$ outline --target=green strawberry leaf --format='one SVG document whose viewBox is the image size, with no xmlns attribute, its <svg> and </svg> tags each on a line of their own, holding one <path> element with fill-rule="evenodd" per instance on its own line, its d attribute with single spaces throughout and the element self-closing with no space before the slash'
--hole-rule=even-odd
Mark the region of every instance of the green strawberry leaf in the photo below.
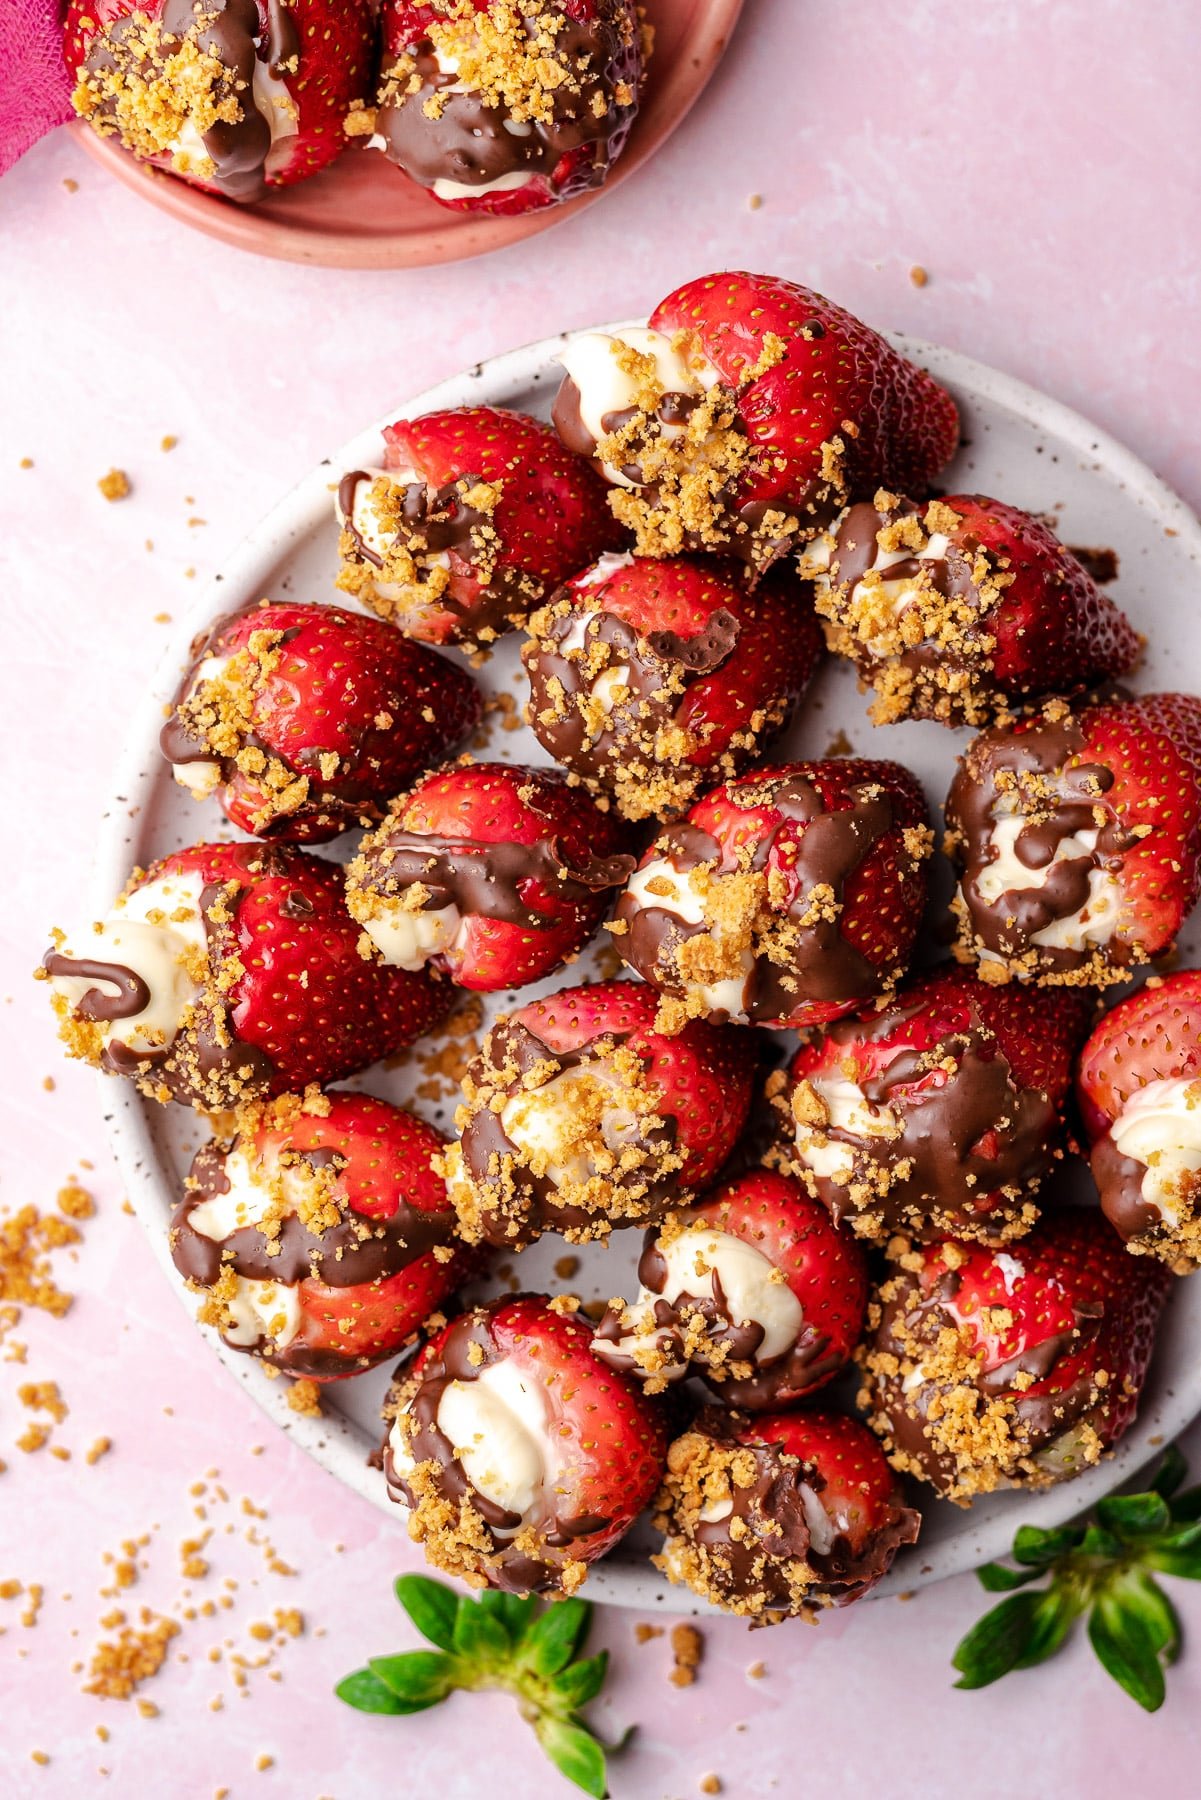
<svg viewBox="0 0 1201 1800">
<path fill-rule="evenodd" d="M 562 1775 L 596 1800 L 604 1800 L 607 1793 L 605 1754 L 600 1744 L 585 1728 L 577 1724 L 545 1716 L 535 1728 L 543 1750 Z"/>
<path fill-rule="evenodd" d="M 535 1595 L 522 1596 L 491 1589 L 483 1589 L 477 1596 L 477 1604 L 485 1611 L 496 1617 L 505 1627 L 514 1646 L 520 1645 L 533 1618 L 538 1604 Z"/>
<path fill-rule="evenodd" d="M 1099 1526 L 1090 1525 L 1083 1535 L 1080 1546 L 1080 1553 L 1083 1557 L 1114 1561 L 1120 1559 L 1124 1552 L 1122 1541 L 1113 1533 Z"/>
<path fill-rule="evenodd" d="M 458 1685 L 459 1670 L 453 1657 L 434 1651 L 415 1651 L 391 1656 L 369 1659 L 368 1667 L 371 1674 L 391 1692 L 402 1711 L 413 1712 L 423 1710 L 440 1702 Z"/>
<path fill-rule="evenodd" d="M 454 1627 L 454 1649 L 458 1655 L 472 1661 L 489 1664 L 506 1662 L 512 1650 L 512 1642 L 507 1626 L 499 1615 L 489 1611 L 474 1601 L 465 1598 L 460 1601 Z"/>
<path fill-rule="evenodd" d="M 1187 1463 L 1176 1445 L 1172 1445 L 1168 1449 L 1152 1482 L 1153 1490 L 1166 1499 L 1170 1499 L 1177 1491 L 1187 1476 Z"/>
<path fill-rule="evenodd" d="M 529 1629 L 523 1649 L 523 1662 L 537 1674 L 545 1678 L 558 1674 L 573 1658 L 584 1638 L 591 1618 L 590 1603 L 574 1598 L 566 1598 L 550 1605 Z"/>
<path fill-rule="evenodd" d="M 1146 1711 L 1154 1712 L 1162 1705 L 1165 1695 L 1164 1672 L 1154 1637 L 1139 1613 L 1126 1608 L 1121 1600 L 1103 1591 L 1097 1599 L 1089 1619 L 1088 1634 L 1096 1655 L 1112 1678 Z"/>
<path fill-rule="evenodd" d="M 1015 1535 L 1012 1553 L 1015 1561 L 1025 1566 L 1041 1569 L 1078 1546 L 1084 1534 L 1081 1527 L 1067 1527 L 1044 1529 L 1029 1525 L 1022 1525 Z"/>
<path fill-rule="evenodd" d="M 1181 1629 L 1175 1607 L 1153 1577 L 1139 1567 L 1120 1572 L 1107 1584 L 1106 1593 L 1122 1608 L 1124 1615 L 1137 1617 L 1145 1629 L 1157 1653 L 1168 1665 L 1175 1661 L 1181 1644 Z"/>
<path fill-rule="evenodd" d="M 1158 1536 L 1170 1528 L 1171 1516 L 1166 1500 L 1156 1492 L 1111 1496 L 1099 1501 L 1096 1511 L 1100 1525 L 1127 1543 L 1135 1543 L 1141 1540 Z"/>
<path fill-rule="evenodd" d="M 988 1592 L 1008 1592 L 1040 1578 L 1044 1572 L 1042 1568 L 1034 1567 L 1014 1570 L 1001 1563 L 989 1563 L 976 1570 L 977 1579 Z"/>
<path fill-rule="evenodd" d="M 552 1678 L 550 1685 L 556 1699 L 562 1702 L 566 1711 L 576 1712 L 600 1693 L 606 1676 L 609 1657 L 608 1650 L 603 1650 L 593 1657 L 573 1663 Z"/>
<path fill-rule="evenodd" d="M 1036 1619 L 1042 1594 L 1028 1591 L 1012 1595 L 986 1614 L 959 1643 L 952 1657 L 953 1667 L 960 1672 L 959 1688 L 975 1689 L 991 1684 L 1017 1666 L 1036 1641 Z"/>
<path fill-rule="evenodd" d="M 1047 1660 L 1059 1650 L 1081 1610 L 1082 1602 L 1073 1590 L 1065 1584 L 1053 1582 L 1051 1587 L 1037 1594 L 1032 1619 L 1032 1629 L 1026 1647 L 1013 1667 L 1024 1669 L 1032 1667 Z"/>
<path fill-rule="evenodd" d="M 391 1691 L 368 1669 L 361 1669 L 350 1674 L 337 1684 L 334 1690 L 336 1696 L 354 1709 L 365 1713 L 395 1715 L 403 1714 L 406 1709 Z"/>
<path fill-rule="evenodd" d="M 454 1632 L 456 1616 L 462 1603 L 459 1596 L 443 1583 L 417 1574 L 404 1574 L 397 1578 L 394 1587 L 396 1597 L 419 1632 L 443 1651 L 454 1649 Z"/>
<path fill-rule="evenodd" d="M 1146 1567 L 1160 1573 L 1184 1579 L 1201 1580 L 1201 1546 L 1194 1543 L 1182 1549 L 1178 1549 L 1169 1545 L 1152 1545 L 1141 1551 L 1140 1562 Z"/>
</svg>

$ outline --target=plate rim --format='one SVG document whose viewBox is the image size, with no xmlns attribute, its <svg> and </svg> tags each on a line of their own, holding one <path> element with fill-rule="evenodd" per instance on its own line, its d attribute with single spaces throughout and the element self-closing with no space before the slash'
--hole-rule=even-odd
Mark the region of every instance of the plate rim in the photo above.
<svg viewBox="0 0 1201 1800">
<path fill-rule="evenodd" d="M 537 339 L 486 359 L 393 406 L 310 470 L 248 531 L 189 606 L 156 664 L 117 763 L 110 802 L 104 807 L 94 848 L 90 900 L 103 910 L 129 877 L 128 823 L 144 812 L 163 773 L 157 747 L 162 699 L 173 691 L 195 632 L 260 587 L 294 541 L 316 529 L 330 504 L 331 472 L 352 464 L 359 440 L 378 434 L 396 419 L 463 402 L 464 383 L 480 383 L 475 401 L 490 403 L 489 390 L 534 381 L 552 367 L 555 351 L 579 332 L 567 331 Z M 354 1421 L 335 1411 L 312 1418 L 288 1410 L 285 1385 L 264 1376 L 255 1362 L 201 1329 L 171 1261 L 164 1223 L 169 1200 L 156 1161 L 155 1120 L 162 1115 L 129 1086 L 97 1073 L 109 1142 L 137 1218 L 194 1331 L 264 1411 L 327 1473 L 404 1528 L 365 1459 L 375 1442 Z M 1103 466 L 1103 475 L 1137 491 L 1140 499 L 1201 563 L 1201 523 L 1180 496 L 1125 445 L 1075 410 L 1027 383 L 954 350 L 888 331 L 888 340 L 950 385 L 1017 414 Z M 1159 1453 L 1146 1440 L 1144 1418 L 1098 1466 L 1071 1481 L 1027 1496 L 1022 1521 L 1044 1527 L 1066 1523 L 1131 1477 Z M 1013 1518 L 1003 1511 L 966 1528 L 933 1552 L 933 1567 L 909 1559 L 868 1597 L 914 1590 L 1006 1553 L 1012 1536 Z M 620 1546 L 590 1572 L 586 1593 L 599 1601 L 671 1613 L 705 1614 L 713 1609 L 649 1570 L 644 1560 L 622 1560 Z M 1201 1360 L 1172 1379 L 1154 1422 L 1167 1443 L 1201 1412 Z M 617 332 L 633 320 L 581 328 Z"/>
</svg>

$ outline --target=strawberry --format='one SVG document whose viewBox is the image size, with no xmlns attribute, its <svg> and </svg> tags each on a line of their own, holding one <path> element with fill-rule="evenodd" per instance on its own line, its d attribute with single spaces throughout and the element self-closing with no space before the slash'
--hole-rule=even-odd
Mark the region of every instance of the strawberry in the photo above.
<svg viewBox="0 0 1201 1800">
<path fill-rule="evenodd" d="M 531 620 L 523 658 L 532 687 L 527 719 L 544 748 L 592 791 L 611 797 L 624 817 L 634 820 L 678 814 L 717 778 L 731 779 L 755 758 L 787 722 L 822 658 L 821 632 L 794 576 L 775 571 L 752 591 L 735 565 L 713 560 L 636 558 L 607 556 L 565 585 Z"/>
<path fill-rule="evenodd" d="M 73 99 L 76 111 L 103 136 L 117 136 L 127 150 L 235 202 L 258 202 L 272 189 L 307 179 L 335 159 L 347 143 L 344 119 L 368 98 L 373 74 L 375 25 L 373 0 L 206 0 L 202 7 L 191 0 L 67 0 L 64 59 L 78 82 Z"/>
<path fill-rule="evenodd" d="M 434 1026 L 447 1012 L 452 990 L 426 974 L 386 968 L 359 954 L 359 931 L 344 907 L 341 869 L 297 848 L 251 844 L 202 844 L 170 855 L 135 876 L 108 916 L 73 944 L 59 931 L 43 965 L 68 1051 L 111 1073 L 127 1075 L 148 1096 L 217 1111 L 245 1100 L 335 1081 L 405 1046 Z"/>
<path fill-rule="evenodd" d="M 751 1416 L 709 1407 L 668 1449 L 666 1479 L 655 1504 L 654 1525 L 666 1537 L 662 1553 L 653 1559 L 672 1581 L 690 1587 L 699 1597 L 759 1624 L 772 1624 L 822 1606 L 849 1604 L 869 1591 L 889 1569 L 899 1548 L 917 1540 L 921 1516 L 907 1505 L 879 1447 L 863 1424 L 840 1414 L 813 1410 Z"/>
<path fill-rule="evenodd" d="M 613 927 L 622 959 L 665 996 L 660 1025 L 667 1029 L 687 1017 L 794 1028 L 839 1017 L 896 984 L 912 948 L 925 900 L 924 864 L 932 844 L 921 790 L 911 773 L 891 762 L 845 759 L 762 768 L 714 790 L 693 806 L 681 824 L 667 827 L 642 859 L 619 902 Z"/>
<path fill-rule="evenodd" d="M 390 1422 L 382 1456 L 390 1496 L 409 1511 L 409 1531 L 434 1565 L 472 1583 L 516 1592 L 576 1589 L 591 1563 L 612 1548 L 651 1499 L 662 1475 L 666 1436 L 655 1402 L 595 1354 L 591 1326 L 565 1302 L 526 1295 L 495 1299 L 461 1316 L 424 1347 L 409 1371 L 400 1375 L 384 1415 Z"/>
<path fill-rule="evenodd" d="M 1075 1475 L 1115 1444 L 1133 1420 L 1171 1276 L 1157 1265 L 1130 1258 L 1099 1209 L 1069 1208 L 1049 1214 L 1011 1251 L 946 1242 L 902 1256 L 900 1268 L 879 1287 L 869 1310 L 870 1339 L 862 1354 L 866 1385 L 860 1397 L 896 1468 L 930 1481 L 945 1496 L 964 1503 L 1003 1484 L 1039 1486 Z"/>
<path fill-rule="evenodd" d="M 466 1240 L 510 1246 L 531 1241 L 544 1230 L 558 1230 L 574 1242 L 603 1237 L 615 1226 L 645 1225 L 711 1181 L 735 1145 L 749 1109 L 755 1057 L 750 1035 L 693 1021 L 671 1038 L 655 1029 L 656 995 L 639 983 L 609 982 L 570 988 L 525 1006 L 494 1024 L 463 1081 L 464 1103 L 456 1114 L 462 1138 L 447 1156 L 449 1186 Z"/>
<path fill-rule="evenodd" d="M 383 63 L 376 128 L 386 156 L 450 210 L 511 217 L 559 203 L 602 185 L 625 144 L 638 108 L 642 55 L 638 13 L 632 0 L 561 0 L 536 12 L 509 0 L 399 0 L 386 0 L 383 15 Z"/>
<path fill-rule="evenodd" d="M 450 752 L 482 717 L 482 697 L 467 671 L 373 618 L 331 607 L 264 601 L 221 620 L 192 645 L 192 661 L 160 738 L 164 753 L 174 765 L 176 780 L 202 798 L 215 790 L 234 825 L 255 836 L 314 842 L 383 818 L 388 800 L 426 768 Z"/>
<path fill-rule="evenodd" d="M 983 725 L 1017 701 L 1040 695 L 1077 693 L 1129 672 L 1139 657 L 1141 642 L 1126 617 L 1043 522 L 1013 506 L 978 495 L 950 495 L 922 505 L 883 491 L 848 508 L 804 552 L 801 571 L 813 581 L 818 611 L 826 621 L 829 648 L 856 661 L 863 681 L 877 690 L 871 717 L 880 724 L 908 717 L 934 718 L 947 725 Z"/>
<path fill-rule="evenodd" d="M 460 986 L 481 991 L 515 988 L 546 976 L 581 948 L 600 923 L 609 893 L 633 868 L 633 858 L 618 854 L 621 838 L 619 825 L 554 771 L 467 761 L 430 774 L 395 802 L 388 818 L 364 843 L 347 876 L 347 905 L 386 962 L 409 970 L 432 964 Z"/>
<path fill-rule="evenodd" d="M 790 1406 L 814 1392 L 847 1365 L 863 1328 L 867 1296 L 867 1270 L 863 1252 L 790 1175 L 761 1167 L 721 1185 L 703 1205 L 686 1214 L 672 1214 L 665 1229 L 648 1232 L 638 1271 L 643 1290 L 631 1306 L 613 1300 L 599 1325 L 597 1346 L 614 1365 L 645 1379 L 649 1392 L 694 1371 L 728 1404 L 758 1413 Z"/>
<path fill-rule="evenodd" d="M 529 615 L 554 587 L 618 542 L 621 536 L 608 513 L 602 483 L 588 464 L 564 450 L 551 427 L 524 415 L 493 406 L 453 408 L 387 427 L 383 469 L 348 471 L 340 482 L 337 499 L 343 563 L 337 586 L 408 633 L 429 643 L 488 644 Z"/>
<path fill-rule="evenodd" d="M 946 805 L 949 844 L 962 870 L 956 901 L 962 960 L 979 959 L 984 978 L 1104 986 L 1127 978 L 1130 967 L 1167 952 L 1201 889 L 1201 698 L 1158 693 L 1127 702 L 1088 707 L 1074 716 L 1062 701 L 1052 701 L 1037 715 L 977 736 L 962 757 Z"/>
<path fill-rule="evenodd" d="M 761 568 L 829 522 L 849 500 L 870 497 L 881 485 L 920 494 L 957 448 L 958 416 L 950 394 L 860 321 L 811 290 L 778 278 L 734 272 L 701 277 L 674 291 L 653 311 L 647 328 L 578 334 L 558 356 L 568 373 L 555 404 L 555 422 L 570 449 L 596 456 L 615 488 L 610 502 L 619 520 L 635 532 L 640 554 L 673 555 L 689 547 L 733 553 Z"/>
<path fill-rule="evenodd" d="M 1150 980 L 1144 988 L 1120 1002 L 1097 1026 L 1082 1051 L 1077 1082 L 1081 1109 L 1092 1144 L 1091 1163 L 1103 1210 L 1130 1249 L 1159 1256 L 1180 1274 L 1201 1266 L 1201 970 L 1188 969 Z"/>
<path fill-rule="evenodd" d="M 1020 987 L 992 987 L 956 965 L 945 965 L 902 986 L 889 1002 L 810 1034 L 792 1062 L 789 1125 L 795 1164 L 811 1192 L 861 1237 L 883 1241 L 899 1230 L 926 1239 L 949 1234 L 995 1243 L 1025 1234 L 1038 1216 L 1030 1198 L 1057 1158 L 1076 1054 L 1094 1013 L 1090 996 L 1078 989 L 1042 994 Z"/>
<path fill-rule="evenodd" d="M 172 1259 L 189 1284 L 207 1297 L 201 1314 L 235 1348 L 251 1351 L 292 1375 L 326 1380 L 355 1373 L 399 1352 L 478 1265 L 479 1257 L 457 1242 L 444 1181 L 434 1169 L 445 1142 L 432 1126 L 399 1108 L 362 1094 L 309 1092 L 241 1109 L 232 1141 L 212 1140 L 198 1152 L 171 1220 Z"/>
</svg>

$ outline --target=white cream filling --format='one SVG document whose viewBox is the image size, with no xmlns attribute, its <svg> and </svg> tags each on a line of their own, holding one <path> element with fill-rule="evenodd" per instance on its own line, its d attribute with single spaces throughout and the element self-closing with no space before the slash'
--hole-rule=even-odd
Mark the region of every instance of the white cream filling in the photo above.
<svg viewBox="0 0 1201 1800">
<path fill-rule="evenodd" d="M 297 1334 L 301 1321 L 301 1304 L 297 1287 L 235 1275 L 233 1295 L 222 1298 L 227 1309 L 227 1320 L 221 1335 L 233 1346 L 252 1349 L 267 1339 L 276 1350 L 285 1348 Z"/>
<path fill-rule="evenodd" d="M 888 581 L 888 570 L 915 557 L 920 562 L 943 561 L 951 544 L 947 534 L 937 532 L 930 535 L 923 548 L 916 552 L 908 548 L 886 551 L 877 545 L 874 559 L 868 572 L 883 578 L 871 584 L 872 606 L 878 609 L 882 601 L 887 605 L 892 624 L 921 593 L 916 576 Z M 833 586 L 829 573 L 839 530 L 845 518 L 844 512 L 827 531 L 805 550 L 801 573 L 812 580 L 819 595 L 827 596 Z M 855 584 L 842 604 L 851 608 L 867 595 L 866 576 Z M 882 635 L 865 641 L 865 648 L 873 655 L 887 655 L 888 645 Z"/>
<path fill-rule="evenodd" d="M 596 1152 L 602 1147 L 616 1155 L 642 1141 L 639 1116 L 624 1104 L 605 1105 L 598 1138 L 594 1124 L 581 1128 L 580 1119 L 594 1117 L 596 1086 L 609 1089 L 617 1100 L 624 1085 L 618 1073 L 600 1062 L 567 1069 L 536 1089 L 523 1090 L 507 1100 L 499 1115 L 503 1132 L 524 1160 L 537 1163 L 540 1174 L 555 1186 L 582 1187 L 595 1173 Z"/>
<path fill-rule="evenodd" d="M 643 383 L 619 364 L 627 349 L 653 360 L 655 381 L 665 393 L 677 393 L 700 398 L 721 380 L 718 371 L 705 360 L 688 361 L 674 346 L 670 337 L 648 327 L 627 327 L 620 338 L 604 332 L 582 332 L 569 341 L 556 357 L 578 390 L 580 418 L 584 429 L 598 442 L 605 434 L 603 419 L 609 415 L 623 412 L 636 405 Z M 612 484 L 628 487 L 636 485 L 616 467 L 602 463 L 602 472 Z M 683 425 L 667 424 L 660 427 L 665 439 L 677 438 L 684 431 Z"/>
<path fill-rule="evenodd" d="M 531 169 L 505 172 L 486 182 L 473 184 L 460 182 L 447 177 L 436 177 L 432 187 L 433 196 L 443 201 L 475 198 L 492 193 L 514 191 L 525 187 L 535 179 L 537 172 Z"/>
<path fill-rule="evenodd" d="M 339 494 L 335 492 L 335 512 L 340 529 L 349 524 L 360 541 L 374 555 L 384 560 L 395 543 L 397 533 L 383 525 L 372 498 L 372 491 L 376 481 L 381 479 L 400 489 L 413 485 L 427 485 L 421 475 L 411 468 L 387 469 L 373 467 L 363 470 L 355 486 L 351 512 L 349 517 L 342 507 Z M 400 606 L 408 592 L 401 584 L 383 579 L 377 572 L 372 582 L 378 599 Z M 449 552 L 416 553 L 414 560 L 422 570 L 450 567 Z M 420 615 L 420 604 L 414 604 L 406 616 L 415 621 Z"/>
<path fill-rule="evenodd" d="M 220 784 L 222 771 L 219 763 L 203 757 L 173 765 L 173 777 L 176 783 L 190 791 L 194 798 L 201 800 L 208 798 Z M 207 656 L 197 665 L 184 698 L 190 698 L 203 683 L 219 680 L 232 660 L 232 656 Z"/>
<path fill-rule="evenodd" d="M 146 1005 L 138 1013 L 103 1025 L 103 1045 L 118 1042 L 139 1053 L 165 1048 L 175 1039 L 184 1010 L 199 997 L 200 987 L 185 967 L 190 953 L 207 951 L 207 937 L 199 903 L 205 886 L 199 873 L 158 878 L 116 902 L 111 912 L 88 932 L 59 945 L 59 953 L 70 958 L 121 964 L 140 977 L 150 991 Z M 115 982 L 81 976 L 52 976 L 51 987 L 74 1009 L 89 991 L 96 990 L 116 998 L 121 991 Z"/>
<path fill-rule="evenodd" d="M 999 1252 L 994 1255 L 994 1265 L 1000 1272 L 1007 1296 L 1012 1296 L 1015 1290 L 1016 1284 L 1026 1276 L 1025 1266 L 1010 1253 Z"/>
<path fill-rule="evenodd" d="M 629 669 L 624 663 L 614 663 L 602 669 L 588 687 L 589 697 L 598 704 L 606 717 L 610 716 L 616 707 L 629 697 Z M 559 650 L 566 659 L 579 660 L 587 653 L 587 629 L 592 620 L 600 616 L 596 610 L 576 615 L 559 644 Z"/>
<path fill-rule="evenodd" d="M 574 590 L 603 585 L 609 581 L 618 571 L 632 567 L 636 560 L 632 553 L 604 552 L 592 567 L 571 581 L 570 587 Z"/>
<path fill-rule="evenodd" d="M 830 1128 L 844 1130 L 861 1139 L 895 1138 L 902 1127 L 892 1108 L 873 1105 L 859 1085 L 840 1075 L 816 1075 L 807 1078 L 809 1086 L 827 1109 L 828 1125 L 820 1126 L 797 1122 L 795 1130 L 796 1148 L 801 1159 L 820 1178 L 838 1181 L 848 1181 L 854 1168 L 854 1147 L 827 1135 Z"/>
<path fill-rule="evenodd" d="M 1174 1226 L 1180 1222 L 1179 1192 L 1183 1179 L 1201 1171 L 1201 1080 L 1191 1076 L 1153 1081 L 1137 1092 L 1122 1108 L 1109 1130 L 1118 1153 L 1147 1166 L 1140 1188 L 1143 1200 L 1158 1210 L 1165 1225 Z"/>
<path fill-rule="evenodd" d="M 693 870 L 682 876 L 667 857 L 651 861 L 631 875 L 625 891 L 640 910 L 660 909 L 675 914 L 684 925 L 705 925 L 720 948 L 722 940 L 721 927 L 707 918 L 703 893 Z M 686 982 L 685 989 L 690 996 L 698 996 L 708 1013 L 725 1012 L 732 1023 L 748 1023 L 746 1010 L 747 982 L 754 966 L 754 956 L 748 947 L 738 953 L 743 974 L 724 978 L 714 983 Z M 666 885 L 667 891 L 649 891 L 652 880 L 660 890 Z"/>
<path fill-rule="evenodd" d="M 395 906 L 364 923 L 364 930 L 381 953 L 386 964 L 411 971 L 419 970 L 435 956 L 456 947 L 464 932 L 467 922 L 453 904 L 443 908 L 414 911 Z"/>
<path fill-rule="evenodd" d="M 991 906 L 1008 893 L 1023 893 L 1044 888 L 1054 866 L 1066 860 L 1079 860 L 1094 853 L 1100 830 L 1091 828 L 1065 837 L 1057 843 L 1052 860 L 1041 868 L 1029 868 L 1016 857 L 1016 844 L 1025 823 L 1017 798 L 1002 792 L 993 805 L 994 824 L 989 838 L 994 857 L 981 869 L 974 886 L 982 902 Z M 1117 931 L 1123 900 L 1121 886 L 1113 873 L 1096 867 L 1089 873 L 1089 894 L 1083 905 L 1067 917 L 1055 921 L 1030 936 L 1032 945 L 1080 951 L 1091 945 L 1109 944 Z"/>
<path fill-rule="evenodd" d="M 299 131 L 298 107 L 283 80 L 271 74 L 267 65 L 256 58 L 252 79 L 252 101 L 270 128 L 271 142 L 264 166 L 266 174 L 274 174 L 289 161 L 293 150 L 290 141 Z M 180 172 L 187 173 L 195 163 L 202 169 L 213 162 L 202 135 L 189 115 L 177 137 L 167 145 L 165 151 Z"/>
</svg>

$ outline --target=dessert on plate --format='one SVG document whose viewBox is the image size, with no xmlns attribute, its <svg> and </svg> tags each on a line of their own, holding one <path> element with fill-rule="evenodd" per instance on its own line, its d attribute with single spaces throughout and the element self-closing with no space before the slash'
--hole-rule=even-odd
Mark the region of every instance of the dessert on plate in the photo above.
<svg viewBox="0 0 1201 1800">
<path fill-rule="evenodd" d="M 215 793 L 233 825 L 257 837 L 315 842 L 382 819 L 390 798 L 457 747 L 482 716 L 482 697 L 468 672 L 377 619 L 330 606 L 262 601 L 226 618 L 200 637 L 159 741 L 179 783 L 200 799 Z"/>
<path fill-rule="evenodd" d="M 554 770 L 465 761 L 431 773 L 395 801 L 386 820 L 365 839 L 347 874 L 347 906 L 384 963 L 406 969 L 436 966 L 462 987 L 484 992 L 516 988 L 547 976 L 578 951 L 599 926 L 609 899 L 633 868 L 633 858 L 623 853 L 621 825 Z"/>
<path fill-rule="evenodd" d="M 435 1169 L 446 1141 L 433 1127 L 405 1110 L 367 1095 L 314 1090 L 241 1107 L 233 1137 L 212 1139 L 197 1152 L 170 1222 L 170 1242 L 174 1264 L 202 1301 L 198 1316 L 233 1347 L 255 1354 L 292 1376 L 327 1380 L 352 1375 L 400 1352 L 477 1269 L 481 1258 L 458 1241 L 444 1182 Z"/>
<path fill-rule="evenodd" d="M 382 1464 L 389 1495 L 407 1512 L 409 1533 L 434 1565 L 472 1584 L 512 1591 L 575 1591 L 593 1561 L 616 1544 L 655 1494 L 663 1472 L 666 1434 L 657 1403 L 595 1353 L 591 1327 L 570 1300 L 522 1295 L 476 1307 L 445 1327 L 398 1376 L 387 1406 Z"/>
<path fill-rule="evenodd" d="M 647 1225 L 712 1181 L 739 1137 L 750 1103 L 756 1051 L 748 1034 L 694 1020 L 670 1038 L 655 1028 L 656 998 L 651 988 L 630 981 L 572 987 L 526 1005 L 494 1024 L 463 1080 L 464 1101 L 456 1114 L 461 1138 L 446 1155 L 448 1184 L 466 1241 L 517 1247 L 552 1229 L 573 1241 L 607 1237 L 614 1227 Z"/>
<path fill-rule="evenodd" d="M 346 145 L 344 118 L 370 95 L 374 71 L 375 0 L 67 0 L 63 56 L 77 83 L 73 97 L 74 110 L 102 136 L 115 136 L 127 151 L 230 200 L 245 203 L 320 172 Z"/>
<path fill-rule="evenodd" d="M 607 797 L 627 819 L 664 818 L 680 813 L 707 787 L 732 778 L 762 753 L 786 724 L 823 657 L 820 630 L 795 575 L 781 566 L 752 588 L 738 565 L 711 558 L 640 558 L 609 554 L 562 586 L 530 620 L 522 658 L 531 684 L 527 720 L 544 749 L 591 791 Z"/>
<path fill-rule="evenodd" d="M 664 997 L 659 1020 L 664 1029 L 693 1018 L 781 1028 L 798 1027 L 833 1019 L 892 989 L 906 968 L 926 898 L 926 863 L 933 845 L 921 789 L 912 775 L 896 763 L 850 758 L 755 769 L 702 797 L 680 822 L 665 827 L 628 880 L 611 927 L 622 959 Z"/>
<path fill-rule="evenodd" d="M 560 203 L 602 185 L 623 148 L 637 112 L 643 69 L 642 35 L 634 0 L 539 0 L 532 5 L 512 0 L 384 0 L 380 81 L 372 145 L 442 204 L 454 210 L 512 216 Z"/>
<path fill-rule="evenodd" d="M 565 450 L 550 427 L 525 415 L 493 406 L 452 408 L 386 427 L 382 466 L 346 471 L 336 490 L 336 513 L 341 527 L 339 588 L 407 633 L 429 643 L 483 647 L 528 618 L 555 586 L 621 543 L 622 534 L 607 511 L 602 483 L 587 462 Z"/>
</svg>

